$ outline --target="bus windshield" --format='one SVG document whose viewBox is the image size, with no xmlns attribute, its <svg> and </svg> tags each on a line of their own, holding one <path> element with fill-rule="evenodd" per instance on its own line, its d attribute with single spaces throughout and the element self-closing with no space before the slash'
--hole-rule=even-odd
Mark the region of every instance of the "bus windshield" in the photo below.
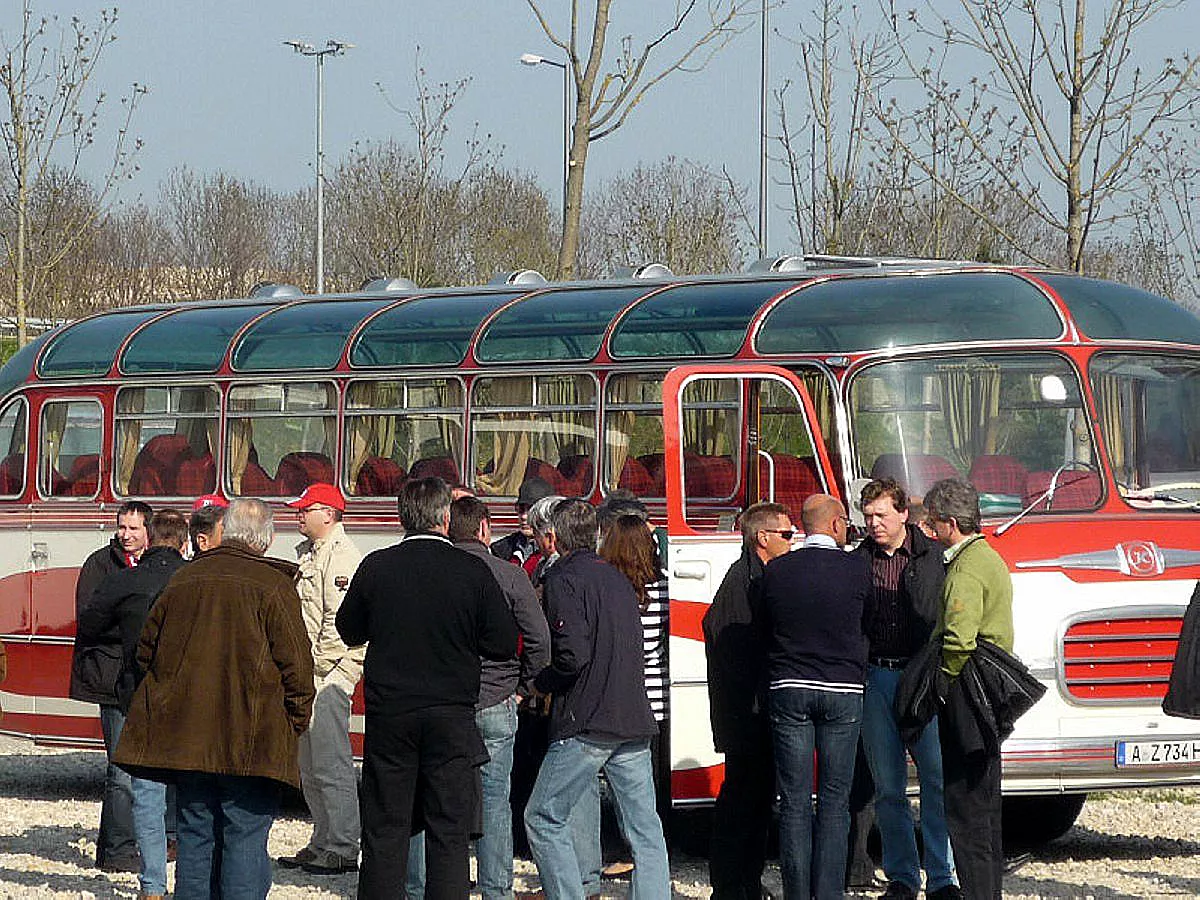
<svg viewBox="0 0 1200 900">
<path fill-rule="evenodd" d="M 1097 403 L 1105 442 L 1122 497 L 1137 508 L 1186 506 L 1200 509 L 1200 357 L 1121 353 L 1098 353 L 1091 363 L 1090 376 Z"/>
<path fill-rule="evenodd" d="M 893 477 L 919 500 L 938 479 L 953 477 L 967 477 L 980 493 L 981 510 L 986 516 L 1017 512 L 1054 488 L 1033 512 L 1094 509 L 1102 500 L 1102 481 L 1096 468 L 1093 440 L 1082 407 L 1079 381 L 1072 366 L 1058 355 L 1029 353 L 920 358 L 869 366 L 855 377 L 850 388 L 850 416 L 859 471 L 873 478 Z"/>
</svg>

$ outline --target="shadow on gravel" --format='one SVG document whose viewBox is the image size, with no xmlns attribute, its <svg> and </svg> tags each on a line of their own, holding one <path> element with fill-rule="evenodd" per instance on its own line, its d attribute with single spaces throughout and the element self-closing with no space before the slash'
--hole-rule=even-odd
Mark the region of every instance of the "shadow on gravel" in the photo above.
<svg viewBox="0 0 1200 900">
<path fill-rule="evenodd" d="M 358 875 L 354 873 L 332 876 L 311 875 L 300 870 L 284 868 L 272 862 L 272 880 L 274 885 L 315 889 L 321 889 L 321 897 L 356 898 Z"/>
<path fill-rule="evenodd" d="M 89 871 L 95 862 L 91 853 L 80 850 L 75 844 L 84 839 L 94 846 L 97 835 L 96 828 L 53 826 L 35 826 L 14 835 L 8 835 L 0 838 L 5 854 L 27 855 L 50 861 L 76 866 Z M 96 877 L 103 881 L 103 876 L 96 872 Z"/>
<path fill-rule="evenodd" d="M 124 885 L 111 883 L 99 874 L 93 877 L 62 873 L 46 873 L 17 871 L 0 866 L 0 895 L 10 897 L 20 897 L 25 893 L 16 887 L 28 889 L 40 888 L 47 889 L 57 894 L 92 897 L 98 900 L 134 900 L 139 892 L 136 885 Z"/>
<path fill-rule="evenodd" d="M 1051 863 L 1073 860 L 1078 861 L 1121 860 L 1148 860 L 1155 857 L 1184 858 L 1200 856 L 1200 841 L 1175 838 L 1149 837 L 1140 835 L 1114 834 L 1095 831 L 1085 827 L 1075 826 L 1063 837 L 1040 848 L 1034 855 L 1038 862 Z"/>
<path fill-rule="evenodd" d="M 104 754 L 96 752 L 82 751 L 40 756 L 16 754 L 0 756 L 0 798 L 47 800 L 69 799 L 100 802 L 102 795 L 105 761 Z"/>
</svg>

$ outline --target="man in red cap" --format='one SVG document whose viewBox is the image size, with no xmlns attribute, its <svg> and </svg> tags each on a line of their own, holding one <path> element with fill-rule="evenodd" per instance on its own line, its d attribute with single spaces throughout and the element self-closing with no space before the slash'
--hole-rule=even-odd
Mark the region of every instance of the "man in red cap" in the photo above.
<svg viewBox="0 0 1200 900">
<path fill-rule="evenodd" d="M 300 867 L 312 874 L 336 874 L 357 869 L 360 834 L 357 786 L 349 735 L 351 696 L 362 673 L 365 648 L 348 649 L 337 632 L 334 620 L 362 556 L 346 534 L 342 522 L 346 502 L 338 488 L 327 483 L 312 483 L 297 500 L 286 504 L 297 510 L 299 531 L 305 538 L 296 548 L 299 564 L 296 585 L 313 654 L 316 695 L 310 727 L 298 739 L 302 789 L 315 826 L 308 845 L 293 856 L 280 857 L 279 864 L 291 868 Z"/>
</svg>

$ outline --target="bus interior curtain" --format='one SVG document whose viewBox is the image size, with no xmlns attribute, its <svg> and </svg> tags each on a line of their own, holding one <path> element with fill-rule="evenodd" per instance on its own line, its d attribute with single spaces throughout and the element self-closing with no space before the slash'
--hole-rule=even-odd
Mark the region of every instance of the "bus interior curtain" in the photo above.
<svg viewBox="0 0 1200 900">
<path fill-rule="evenodd" d="M 606 413 L 605 434 L 605 451 L 608 461 L 608 470 L 610 474 L 610 485 L 616 486 L 620 478 L 630 451 L 636 419 L 636 413 L 630 410 L 610 411 Z M 606 387 L 610 404 L 621 404 L 637 402 L 640 398 L 639 393 L 639 383 L 636 377 L 622 376 L 612 376 L 609 383 Z"/>
<path fill-rule="evenodd" d="M 941 396 L 941 407 L 947 426 L 951 446 L 956 457 L 955 464 L 960 471 L 968 471 L 976 456 L 996 454 L 999 426 L 1001 377 L 998 367 L 982 366 L 938 366 L 937 373 Z"/>
<path fill-rule="evenodd" d="M 531 453 L 530 429 L 533 417 L 533 412 L 519 411 L 497 414 L 492 435 L 491 472 L 478 472 L 475 481 L 477 487 L 486 495 L 515 496 L 523 480 Z M 491 378 L 488 393 L 489 406 L 523 406 L 532 404 L 532 379 L 525 377 Z M 486 469 L 485 461 L 480 459 L 475 462 L 481 468 Z M 478 408 L 481 413 L 485 410 L 481 403 Z M 482 417 L 476 417 L 477 426 Z"/>
<path fill-rule="evenodd" d="M 227 427 L 229 460 L 228 464 L 233 494 L 241 494 L 242 480 L 248 465 L 253 438 L 252 421 L 247 418 L 230 418 Z"/>
<path fill-rule="evenodd" d="M 552 413 L 549 418 L 551 426 L 549 430 L 539 433 L 539 444 L 537 456 L 554 466 L 566 455 L 587 455 L 590 448 L 579 444 L 579 439 L 590 431 L 581 412 L 572 410 Z M 548 379 L 540 381 L 540 405 L 575 406 L 581 403 L 577 382 L 574 376 Z"/>
<path fill-rule="evenodd" d="M 42 412 L 44 433 L 43 442 L 43 465 L 47 468 L 45 483 L 49 486 L 51 482 L 49 476 L 58 469 L 58 463 L 68 415 L 68 404 L 61 402 L 45 404 Z"/>
<path fill-rule="evenodd" d="M 685 389 L 682 422 L 685 451 L 704 456 L 730 455 L 732 450 L 730 431 L 735 425 L 737 412 L 733 410 L 710 407 L 726 399 L 727 384 L 736 384 L 740 390 L 740 382 L 726 382 L 715 379 L 705 379 L 690 383 Z"/>
<path fill-rule="evenodd" d="M 828 379 L 823 373 L 816 371 L 803 371 L 797 373 L 808 393 L 815 410 L 818 425 L 827 447 L 831 451 L 837 448 L 836 417 L 834 400 Z"/>
<path fill-rule="evenodd" d="M 117 486 L 120 493 L 128 495 L 133 472 L 138 454 L 141 448 L 141 421 L 136 419 L 124 419 L 119 422 L 117 437 Z M 123 393 L 122 398 L 122 413 L 143 413 L 145 404 L 145 392 L 140 388 Z"/>
<path fill-rule="evenodd" d="M 1130 463 L 1141 456 L 1136 433 L 1132 427 L 1134 411 L 1131 407 L 1132 384 L 1128 380 L 1109 374 L 1095 374 L 1094 379 L 1094 395 L 1099 407 L 1099 416 L 1103 429 L 1112 468 L 1118 479 L 1131 487 L 1143 486 L 1134 482 L 1135 469 Z"/>
</svg>

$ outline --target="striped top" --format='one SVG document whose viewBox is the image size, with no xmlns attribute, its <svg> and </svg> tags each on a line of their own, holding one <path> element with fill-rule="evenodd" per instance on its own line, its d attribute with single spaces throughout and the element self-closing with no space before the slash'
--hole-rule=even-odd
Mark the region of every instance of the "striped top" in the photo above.
<svg viewBox="0 0 1200 900">
<path fill-rule="evenodd" d="M 642 625 L 646 691 L 654 718 L 658 722 L 666 721 L 669 701 L 668 636 L 669 603 L 668 599 L 667 580 L 663 579 L 646 587 L 648 603 L 641 613 Z"/>
</svg>

